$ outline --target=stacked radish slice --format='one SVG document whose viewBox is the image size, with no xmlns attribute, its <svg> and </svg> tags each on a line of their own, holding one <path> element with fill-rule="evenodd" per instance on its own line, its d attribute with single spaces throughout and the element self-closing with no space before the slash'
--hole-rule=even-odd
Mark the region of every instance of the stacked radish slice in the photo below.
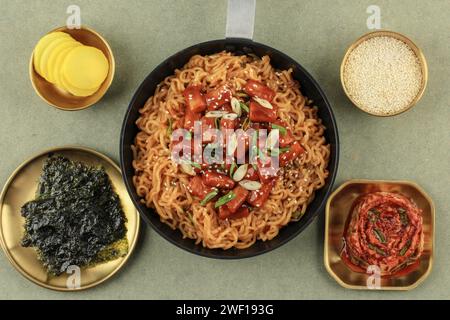
<svg viewBox="0 0 450 320">
<path fill-rule="evenodd" d="M 109 68 L 109 63 L 102 51 L 94 47 L 84 45 L 74 39 L 68 34 L 64 32 L 51 32 L 40 39 L 34 50 L 33 58 L 33 62 L 36 72 L 49 82 L 75 96 L 84 97 L 89 96 L 98 91 L 101 85 L 105 80 L 108 74 Z"/>
</svg>

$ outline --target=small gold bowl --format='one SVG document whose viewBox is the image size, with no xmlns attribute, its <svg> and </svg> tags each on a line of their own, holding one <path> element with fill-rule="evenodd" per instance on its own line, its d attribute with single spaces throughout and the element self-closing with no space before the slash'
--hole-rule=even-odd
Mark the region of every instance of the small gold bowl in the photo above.
<svg viewBox="0 0 450 320">
<path fill-rule="evenodd" d="M 76 40 L 85 45 L 96 47 L 104 53 L 109 62 L 109 69 L 107 77 L 100 87 L 99 90 L 90 96 L 84 97 L 77 97 L 65 91 L 60 89 L 40 76 L 35 70 L 33 62 L 34 50 L 32 54 L 29 65 L 29 75 L 34 89 L 41 98 L 50 105 L 62 110 L 71 111 L 81 110 L 89 107 L 98 102 L 104 95 L 110 86 L 113 80 L 115 71 L 115 60 L 111 48 L 105 39 L 95 31 L 83 25 L 80 29 L 69 29 L 64 26 L 55 29 L 49 32 L 60 31 L 65 32 L 71 35 Z"/>
<path fill-rule="evenodd" d="M 5 255 L 17 271 L 29 280 L 40 286 L 57 291 L 76 291 L 88 289 L 98 285 L 109 279 L 125 265 L 135 248 L 138 240 L 140 227 L 140 217 L 126 189 L 119 167 L 108 157 L 94 150 L 80 146 L 62 146 L 46 150 L 32 156 L 22 163 L 11 175 L 0 192 L 0 248 L 4 250 Z M 103 263 L 81 269 L 79 287 L 68 286 L 71 275 L 68 271 L 58 276 L 49 275 L 38 256 L 34 248 L 23 247 L 21 243 L 24 233 L 24 227 L 25 220 L 21 214 L 21 207 L 27 202 L 34 199 L 39 182 L 39 178 L 42 173 L 43 164 L 50 154 L 60 154 L 72 160 L 81 161 L 95 167 L 103 167 L 120 199 L 122 208 L 126 217 L 127 237 L 129 245 L 128 253 L 123 257 Z"/>
<path fill-rule="evenodd" d="M 386 117 L 397 115 L 407 111 L 413 107 L 420 100 L 424 93 L 427 85 L 428 77 L 428 69 L 426 60 L 424 55 L 420 48 L 409 38 L 399 33 L 385 30 L 379 30 L 365 34 L 356 40 L 347 50 L 341 63 L 340 72 L 341 83 L 344 91 L 347 96 L 352 103 L 361 110 L 367 113 L 375 116 Z M 378 37 L 383 37 L 390 37 L 399 40 L 407 44 L 417 57 L 419 61 L 422 73 L 422 81 L 420 89 L 416 96 L 407 107 L 396 112 L 395 113 L 383 114 L 371 112 L 365 109 L 352 98 L 346 86 L 344 78 L 344 69 L 350 54 L 355 48 L 363 42 L 371 38 Z"/>
<path fill-rule="evenodd" d="M 361 180 L 350 180 L 343 184 L 332 193 L 327 202 L 326 207 L 325 237 L 324 244 L 324 264 L 329 274 L 342 286 L 349 289 L 369 289 L 368 282 L 370 275 L 353 271 L 347 265 L 341 257 L 343 246 L 343 236 L 348 217 L 355 199 L 363 194 L 381 191 L 386 192 L 400 193 L 412 199 L 422 211 L 424 239 L 424 248 L 417 266 L 397 275 L 381 278 L 379 290 L 408 290 L 413 289 L 426 279 L 432 268 L 434 249 L 435 208 L 432 200 L 420 186 L 413 182 L 403 181 Z"/>
</svg>

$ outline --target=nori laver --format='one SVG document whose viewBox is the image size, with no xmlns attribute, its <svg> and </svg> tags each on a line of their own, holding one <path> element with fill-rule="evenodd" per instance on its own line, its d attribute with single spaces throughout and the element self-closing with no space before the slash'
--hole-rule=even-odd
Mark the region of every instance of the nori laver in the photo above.
<svg viewBox="0 0 450 320">
<path fill-rule="evenodd" d="M 25 220 L 25 232 L 22 242 L 23 247 L 33 247 L 37 250 L 39 259 L 50 274 L 59 275 L 66 271 L 68 266 L 88 267 L 124 256 L 128 251 L 128 243 L 126 237 L 126 218 L 121 206 L 120 199 L 114 190 L 108 175 L 102 167 L 92 167 L 80 162 L 70 160 L 60 155 L 50 155 L 44 164 L 35 200 L 25 203 L 21 209 L 21 213 Z"/>
</svg>

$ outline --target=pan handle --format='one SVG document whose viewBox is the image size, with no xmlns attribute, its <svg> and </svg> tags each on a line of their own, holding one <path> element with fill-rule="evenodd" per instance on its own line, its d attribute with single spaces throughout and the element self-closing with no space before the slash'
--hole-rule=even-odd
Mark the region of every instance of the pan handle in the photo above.
<svg viewBox="0 0 450 320">
<path fill-rule="evenodd" d="M 252 40 L 253 39 L 254 25 L 256 4 L 256 0 L 228 0 L 227 18 L 226 25 L 226 38 L 244 38 Z"/>
</svg>

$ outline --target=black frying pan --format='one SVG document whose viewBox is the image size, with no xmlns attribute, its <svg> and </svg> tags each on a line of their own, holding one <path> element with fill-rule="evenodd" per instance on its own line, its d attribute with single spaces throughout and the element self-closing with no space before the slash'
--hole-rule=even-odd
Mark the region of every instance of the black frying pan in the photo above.
<svg viewBox="0 0 450 320">
<path fill-rule="evenodd" d="M 338 130 L 331 106 L 321 88 L 308 72 L 299 64 L 288 56 L 279 51 L 268 46 L 245 39 L 228 38 L 223 40 L 217 40 L 200 43 L 185 49 L 168 58 L 153 70 L 142 83 L 132 98 L 125 116 L 122 127 L 120 145 L 120 157 L 122 173 L 129 193 L 142 218 L 162 236 L 170 242 L 187 251 L 206 257 L 231 259 L 251 257 L 270 251 L 284 244 L 302 232 L 322 210 L 332 188 L 338 168 L 339 148 Z M 202 55 L 215 53 L 225 50 L 239 55 L 252 53 L 258 56 L 268 55 L 271 59 L 271 65 L 278 69 L 293 69 L 294 78 L 300 82 L 302 94 L 313 100 L 319 109 L 319 115 L 327 129 L 324 134 L 327 141 L 331 146 L 331 157 L 328 169 L 330 173 L 325 186 L 316 192 L 315 198 L 309 205 L 305 214 L 300 221 L 290 223 L 281 229 L 278 236 L 267 242 L 258 241 L 248 249 L 232 249 L 226 250 L 205 248 L 201 245 L 196 245 L 192 239 L 183 239 L 180 231 L 172 229 L 161 221 L 157 212 L 148 208 L 140 202 L 132 181 L 134 173 L 132 162 L 133 158 L 131 148 L 138 130 L 135 123 L 139 116 L 138 110 L 143 106 L 149 97 L 153 95 L 157 85 L 166 77 L 173 74 L 176 68 L 180 68 L 194 55 L 198 54 Z"/>
</svg>

